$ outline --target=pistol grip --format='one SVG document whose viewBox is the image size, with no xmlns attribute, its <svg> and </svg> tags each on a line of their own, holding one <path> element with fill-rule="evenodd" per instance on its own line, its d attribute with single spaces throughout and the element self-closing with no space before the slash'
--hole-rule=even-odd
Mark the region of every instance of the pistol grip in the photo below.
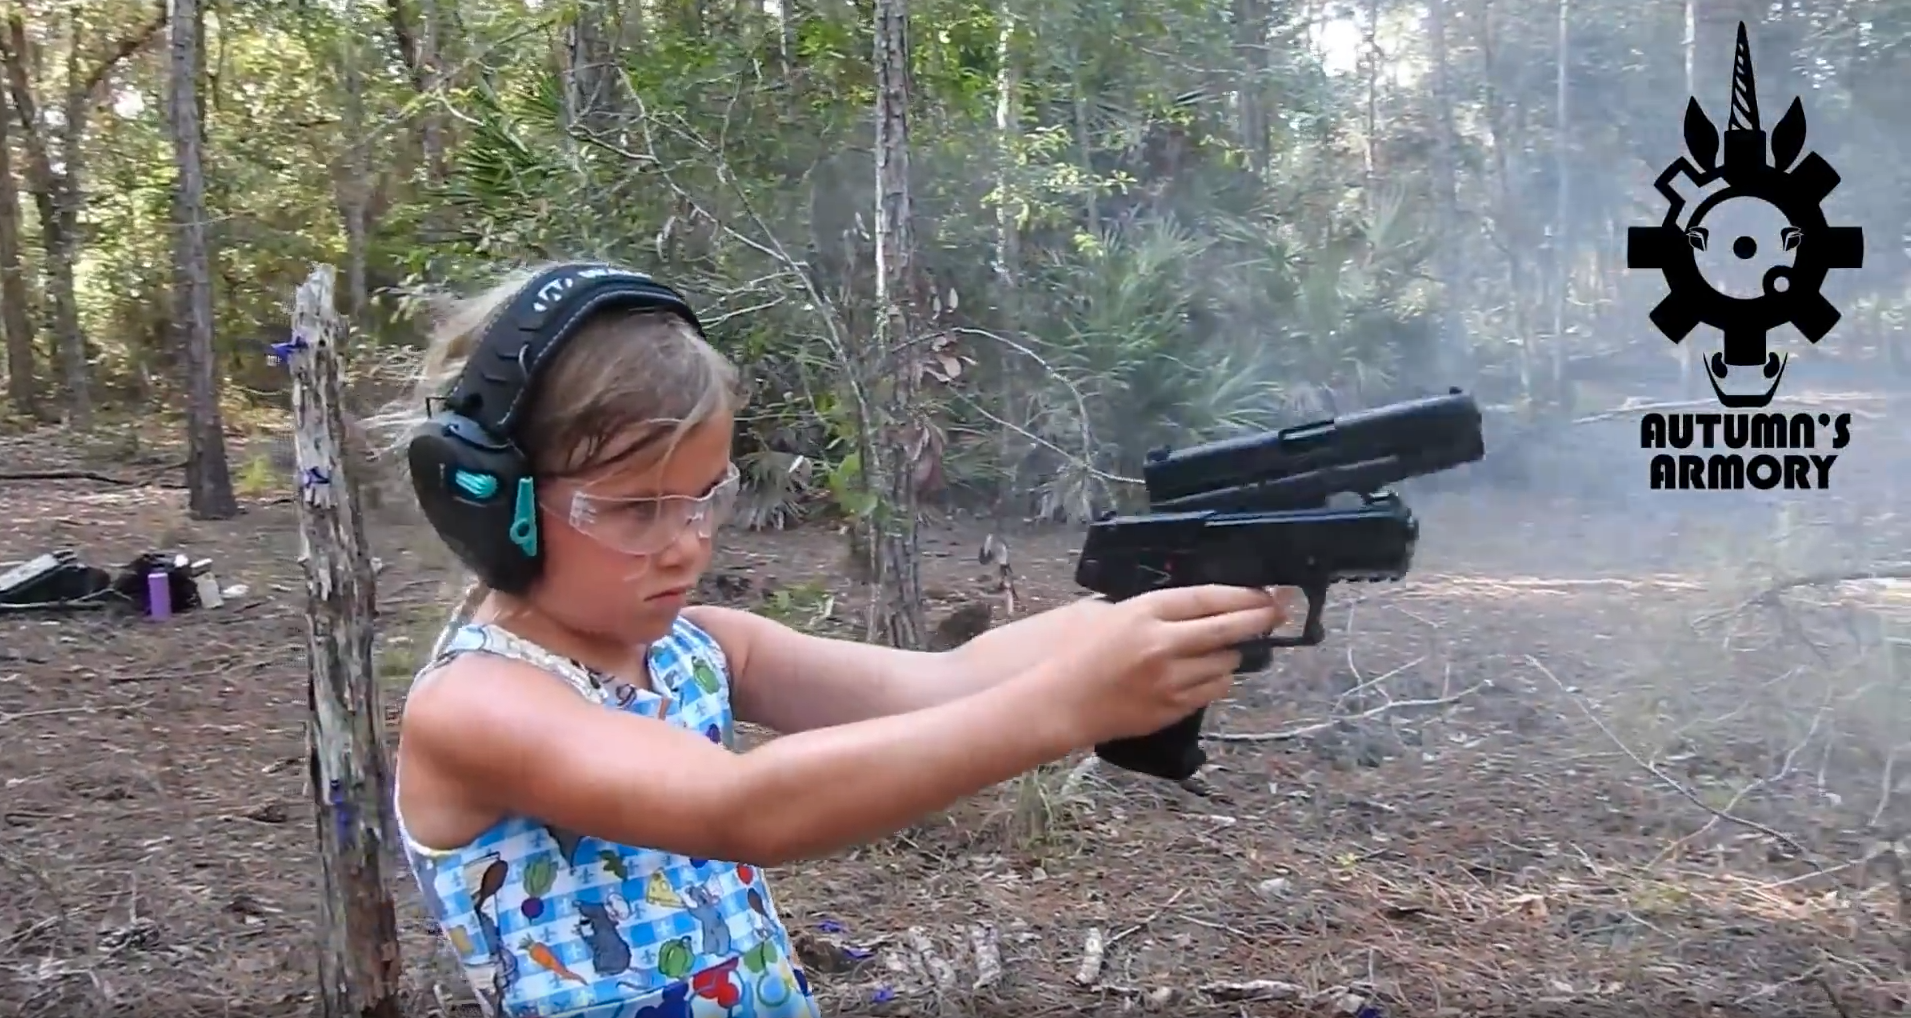
<svg viewBox="0 0 1911 1018">
<path fill-rule="evenodd" d="M 1095 746 L 1096 755 L 1111 765 L 1125 770 L 1171 781 L 1181 781 L 1193 776 L 1205 765 L 1207 757 L 1200 745 L 1200 732 L 1206 710 L 1202 708 L 1171 726 L 1146 735 L 1108 741 Z"/>
<path fill-rule="evenodd" d="M 1241 662 L 1233 674 L 1238 676 L 1257 673 L 1271 666 L 1272 646 L 1264 641 L 1256 640 L 1237 646 L 1241 656 Z"/>
</svg>

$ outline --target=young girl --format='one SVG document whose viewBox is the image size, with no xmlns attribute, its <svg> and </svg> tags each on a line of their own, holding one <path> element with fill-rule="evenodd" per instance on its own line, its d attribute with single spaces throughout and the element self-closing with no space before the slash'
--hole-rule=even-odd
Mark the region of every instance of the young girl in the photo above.
<svg viewBox="0 0 1911 1018">
<path fill-rule="evenodd" d="M 421 397 L 499 380 L 493 360 L 522 367 L 527 391 L 504 436 L 531 468 L 509 536 L 539 566 L 518 594 L 475 587 L 415 680 L 405 707 L 396 765 L 398 823 L 426 901 L 490 1015 L 517 1018 L 813 1018 L 820 1014 L 767 887 L 763 869 L 829 853 L 893 832 L 968 795 L 1100 741 L 1159 730 L 1227 692 L 1239 656 L 1227 647 L 1278 627 L 1282 613 L 1270 593 L 1215 587 L 1162 591 L 1116 604 L 1091 599 L 1012 623 L 947 653 L 919 653 L 809 636 L 748 612 L 687 604 L 739 483 L 730 455 L 737 394 L 733 367 L 705 341 L 690 310 L 669 303 L 581 310 L 564 303 L 578 269 L 561 267 L 511 277 L 449 319 L 425 362 Z M 545 356 L 533 344 L 497 350 L 499 330 L 530 332 L 570 313 L 572 331 Z M 746 753 L 732 749 L 736 719 L 763 725 L 784 735 Z M 474 570 L 484 554 L 434 516 L 439 530 Z M 439 478 L 420 477 L 414 441 L 414 480 L 429 514 Z M 481 502 L 492 486 L 458 481 Z"/>
</svg>

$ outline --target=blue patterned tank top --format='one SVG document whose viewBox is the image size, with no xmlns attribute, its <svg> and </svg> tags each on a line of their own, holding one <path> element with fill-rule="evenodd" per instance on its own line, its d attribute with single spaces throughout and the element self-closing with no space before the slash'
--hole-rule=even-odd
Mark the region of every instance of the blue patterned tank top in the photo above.
<svg viewBox="0 0 1911 1018">
<path fill-rule="evenodd" d="M 399 827 L 427 908 L 436 920 L 489 1018 L 821 1018 L 761 872 L 751 867 L 613 843 L 547 825 L 532 817 L 508 816 L 460 849 L 426 849 L 405 832 L 401 814 Z M 650 690 L 602 676 L 493 625 L 464 625 L 446 632 L 415 683 L 460 654 L 481 652 L 519 660 L 558 675 L 595 704 L 663 720 L 730 747 L 734 741 L 726 660 L 715 639 L 681 618 L 649 651 Z"/>
</svg>

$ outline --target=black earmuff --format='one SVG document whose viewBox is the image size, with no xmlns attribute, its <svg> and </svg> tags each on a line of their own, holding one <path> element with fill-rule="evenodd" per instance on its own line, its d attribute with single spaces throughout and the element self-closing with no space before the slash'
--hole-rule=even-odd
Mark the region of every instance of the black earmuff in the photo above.
<svg viewBox="0 0 1911 1018">
<path fill-rule="evenodd" d="M 409 473 L 422 512 L 437 534 L 482 583 L 504 593 L 522 593 L 538 576 L 542 567 L 536 484 L 531 464 L 516 442 L 522 414 L 542 372 L 590 317 L 608 310 L 669 312 L 683 319 L 702 334 L 701 324 L 681 294 L 644 274 L 599 263 L 578 263 L 555 266 L 529 280 L 488 323 L 454 387 L 408 440 Z"/>
</svg>

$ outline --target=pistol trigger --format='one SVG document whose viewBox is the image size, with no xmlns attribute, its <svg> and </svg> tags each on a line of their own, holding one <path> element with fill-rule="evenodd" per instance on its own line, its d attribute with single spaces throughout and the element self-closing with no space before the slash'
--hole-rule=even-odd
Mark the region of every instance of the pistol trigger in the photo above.
<svg viewBox="0 0 1911 1018">
<path fill-rule="evenodd" d="M 1303 587 L 1302 591 L 1308 602 L 1308 609 L 1300 639 L 1303 645 L 1314 645 L 1324 641 L 1325 634 L 1322 622 L 1327 591 L 1325 587 Z"/>
</svg>

